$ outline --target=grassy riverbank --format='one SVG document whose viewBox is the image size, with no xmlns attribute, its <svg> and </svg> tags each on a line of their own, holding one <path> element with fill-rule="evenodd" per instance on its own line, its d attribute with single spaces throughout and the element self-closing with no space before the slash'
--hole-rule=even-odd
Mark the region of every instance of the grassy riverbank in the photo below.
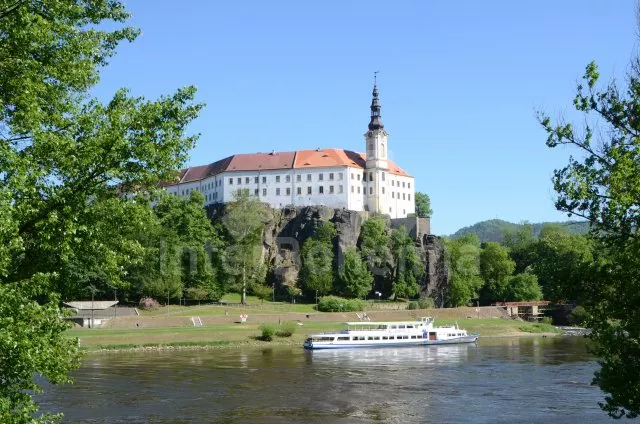
<svg viewBox="0 0 640 424">
<path fill-rule="evenodd" d="M 255 322 L 243 324 L 231 323 L 212 324 L 201 327 L 160 327 L 73 329 L 68 332 L 69 336 L 79 338 L 81 347 L 90 351 L 139 349 L 148 348 L 213 348 L 239 346 L 301 345 L 307 334 L 337 330 L 344 328 L 343 321 L 311 321 L 295 327 L 297 331 L 290 337 L 277 337 L 271 342 L 260 341 L 260 322 Z M 437 321 L 437 326 L 457 323 L 471 333 L 477 333 L 484 337 L 499 337 L 520 336 L 537 333 L 553 334 L 561 331 L 550 325 L 530 323 L 496 318 L 469 318 L 462 320 L 441 319 Z"/>
</svg>

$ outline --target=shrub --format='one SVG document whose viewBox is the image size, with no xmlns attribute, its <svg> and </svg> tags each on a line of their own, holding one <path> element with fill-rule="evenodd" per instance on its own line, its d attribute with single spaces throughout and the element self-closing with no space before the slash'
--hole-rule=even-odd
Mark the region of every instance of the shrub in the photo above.
<svg viewBox="0 0 640 424">
<path fill-rule="evenodd" d="M 549 316 L 543 316 L 540 322 L 544 324 L 551 325 L 553 324 L 553 318 Z"/>
<path fill-rule="evenodd" d="M 433 308 L 435 307 L 435 303 L 433 299 L 429 297 L 423 297 L 418 300 L 418 304 L 420 309 L 426 309 Z"/>
<path fill-rule="evenodd" d="M 272 341 L 276 330 L 274 326 L 270 324 L 261 324 L 259 328 L 261 331 L 261 335 L 259 338 L 264 341 Z"/>
<path fill-rule="evenodd" d="M 581 306 L 576 306 L 571 312 L 568 318 L 570 323 L 573 325 L 582 326 L 584 325 L 588 317 L 586 310 Z"/>
<path fill-rule="evenodd" d="M 347 299 L 335 296 L 325 296 L 321 297 L 318 303 L 318 310 L 325 312 L 338 312 L 342 311 L 344 312 L 363 311 L 367 303 L 360 299 Z"/>
<path fill-rule="evenodd" d="M 419 309 L 419 305 L 418 302 L 414 301 L 408 303 L 407 308 L 409 310 L 414 310 Z"/>
<path fill-rule="evenodd" d="M 296 323 L 291 321 L 283 322 L 276 332 L 277 337 L 291 337 L 295 332 L 297 328 L 297 324 Z"/>
<path fill-rule="evenodd" d="M 147 310 L 151 309 L 155 309 L 160 307 L 160 305 L 158 301 L 150 297 L 144 297 L 140 299 L 139 304 L 139 308 Z"/>
</svg>

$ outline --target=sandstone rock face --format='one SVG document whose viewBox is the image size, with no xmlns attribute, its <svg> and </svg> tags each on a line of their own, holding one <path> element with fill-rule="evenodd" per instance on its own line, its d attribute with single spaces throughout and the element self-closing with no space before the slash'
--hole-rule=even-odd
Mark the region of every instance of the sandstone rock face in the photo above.
<svg viewBox="0 0 640 424">
<path fill-rule="evenodd" d="M 307 238 L 315 234 L 316 229 L 324 221 L 334 222 L 338 234 L 335 248 L 337 253 L 356 246 L 362 225 L 369 215 L 367 212 L 359 212 L 341 209 L 334 209 L 322 206 L 307 206 L 309 207 L 285 208 L 280 210 L 272 209 L 272 216 L 265 229 L 263 251 L 265 260 L 270 270 L 269 282 L 279 288 L 295 284 L 301 267 L 300 253 L 302 245 Z M 425 234 L 415 242 L 425 267 L 425 275 L 421 283 L 421 295 L 432 297 L 438 306 L 443 306 L 448 286 L 448 273 L 445 260 L 444 249 L 439 237 Z M 387 219 L 387 224 L 391 229 L 391 221 Z"/>
</svg>

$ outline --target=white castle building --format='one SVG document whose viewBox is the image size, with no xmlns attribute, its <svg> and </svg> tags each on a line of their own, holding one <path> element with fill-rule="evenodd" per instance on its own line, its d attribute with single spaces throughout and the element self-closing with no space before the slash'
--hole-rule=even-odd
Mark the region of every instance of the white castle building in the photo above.
<svg viewBox="0 0 640 424">
<path fill-rule="evenodd" d="M 166 186 L 167 192 L 181 196 L 188 196 L 191 191 L 196 190 L 204 194 L 206 205 L 231 201 L 239 189 L 274 207 L 323 205 L 335 208 L 343 208 L 356 211 L 369 211 L 388 215 L 392 218 L 403 218 L 415 212 L 415 191 L 414 178 L 388 159 L 388 136 L 381 119 L 381 108 L 377 86 L 374 82 L 370 122 L 366 134 L 366 154 L 335 148 L 264 153 L 237 154 L 207 165 L 188 168 L 180 172 L 178 182 Z"/>
</svg>

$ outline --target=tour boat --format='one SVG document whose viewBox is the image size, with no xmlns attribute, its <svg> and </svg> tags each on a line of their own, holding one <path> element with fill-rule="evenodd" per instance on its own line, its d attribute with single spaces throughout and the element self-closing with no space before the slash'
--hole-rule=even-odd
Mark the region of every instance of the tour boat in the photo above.
<svg viewBox="0 0 640 424">
<path fill-rule="evenodd" d="M 303 345 L 307 350 L 368 347 L 437 345 L 444 344 L 476 343 L 479 334 L 468 334 L 466 330 L 458 328 L 458 326 L 434 326 L 434 319 L 430 317 L 421 317 L 418 321 L 398 322 L 346 322 L 347 329 L 337 332 L 310 334 Z"/>
</svg>

